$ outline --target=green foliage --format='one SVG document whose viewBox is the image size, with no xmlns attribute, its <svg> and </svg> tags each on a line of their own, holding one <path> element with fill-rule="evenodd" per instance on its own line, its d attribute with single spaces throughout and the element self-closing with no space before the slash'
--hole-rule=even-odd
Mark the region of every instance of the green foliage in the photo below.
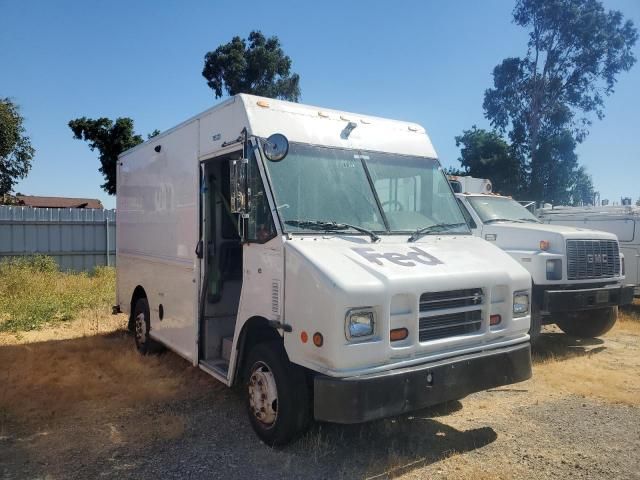
<svg viewBox="0 0 640 480">
<path fill-rule="evenodd" d="M 222 97 L 224 89 L 228 95 L 235 95 L 241 93 L 253 94 L 273 98 L 277 98 L 297 102 L 300 96 L 299 75 L 290 72 L 292 62 L 289 56 L 285 55 L 276 36 L 267 38 L 259 31 L 252 31 L 248 36 L 249 47 L 246 40 L 236 36 L 229 42 L 206 54 L 202 74 L 205 78 L 209 87 L 214 90 L 216 98 Z"/>
<path fill-rule="evenodd" d="M 108 267 L 98 267 L 91 274 L 83 273 L 60 272 L 54 258 L 43 256 L 33 257 L 20 257 L 6 261 L 0 262 L 0 326 L 0 331 L 10 331 L 14 332 L 37 329 L 48 323 L 74 319 L 83 309 L 107 308 L 113 303 L 115 288 L 115 269 Z"/>
<path fill-rule="evenodd" d="M 443 169 L 445 175 L 461 176 L 465 176 L 470 174 L 469 173 L 462 169 L 455 167 L 450 166 Z"/>
<path fill-rule="evenodd" d="M 526 173 L 524 189 L 531 198 L 561 203 L 572 196 L 571 188 L 577 178 L 584 178 L 578 172 L 578 166 L 574 151 L 576 143 L 585 140 L 593 116 L 601 119 L 604 115 L 604 99 L 613 92 L 618 74 L 631 68 L 636 60 L 632 50 L 639 36 L 630 19 L 625 21 L 619 11 L 605 11 L 599 0 L 518 0 L 513 13 L 515 23 L 529 30 L 528 48 L 525 57 L 507 58 L 493 70 L 494 86 L 486 91 L 483 105 L 486 117 L 500 133 L 508 133 L 515 155 L 525 166 Z"/>
<path fill-rule="evenodd" d="M 24 120 L 20 113 L 17 105 L 12 102 L 9 98 L 0 98 L 0 198 L 12 191 L 13 187 L 19 179 L 25 178 L 31 167 L 31 162 L 35 153 L 34 149 L 31 145 L 29 137 L 25 135 L 25 129 L 23 125 Z"/>
<path fill-rule="evenodd" d="M 572 181 L 571 204 L 575 206 L 586 205 L 593 205 L 595 202 L 595 191 L 591 176 L 587 173 L 585 168 L 581 166 L 575 172 Z"/>
<path fill-rule="evenodd" d="M 134 121 L 129 117 L 117 118 L 115 122 L 107 118 L 90 119 L 83 117 L 69 121 L 69 126 L 74 134 L 74 138 L 88 142 L 90 149 L 99 151 L 99 158 L 101 165 L 99 169 L 106 181 L 101 186 L 106 192 L 112 195 L 116 194 L 116 176 L 118 155 L 127 150 L 145 141 L 142 136 L 134 133 Z M 160 133 L 158 129 L 148 135 L 148 139 Z"/>
<path fill-rule="evenodd" d="M 490 179 L 495 191 L 508 195 L 519 195 L 522 182 L 522 165 L 513 153 L 512 147 L 495 132 L 479 129 L 474 126 L 469 130 L 465 130 L 462 135 L 455 137 L 456 146 L 461 148 L 461 155 L 459 159 L 466 175 L 470 175 L 474 177 Z"/>
</svg>

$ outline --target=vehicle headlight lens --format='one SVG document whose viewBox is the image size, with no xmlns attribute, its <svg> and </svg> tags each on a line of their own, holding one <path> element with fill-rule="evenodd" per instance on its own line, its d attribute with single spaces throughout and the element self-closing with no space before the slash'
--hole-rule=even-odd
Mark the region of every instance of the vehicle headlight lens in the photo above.
<svg viewBox="0 0 640 480">
<path fill-rule="evenodd" d="M 365 337 L 373 335 L 374 331 L 375 319 L 374 311 L 368 307 L 360 308 L 348 310 L 346 317 L 346 334 L 348 339 Z"/>
<path fill-rule="evenodd" d="M 529 293 L 526 291 L 519 292 L 514 292 L 513 301 L 513 312 L 514 316 L 522 316 L 526 315 L 529 311 Z"/>
<path fill-rule="evenodd" d="M 547 280 L 562 280 L 562 259 L 550 259 L 546 261 L 546 276 Z"/>
</svg>

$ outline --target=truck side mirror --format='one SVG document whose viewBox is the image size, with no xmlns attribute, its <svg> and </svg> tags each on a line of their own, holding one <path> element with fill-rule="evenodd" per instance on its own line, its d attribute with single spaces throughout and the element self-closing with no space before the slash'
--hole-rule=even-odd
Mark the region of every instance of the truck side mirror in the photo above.
<svg viewBox="0 0 640 480">
<path fill-rule="evenodd" d="M 230 160 L 230 208 L 232 213 L 246 214 L 248 211 L 248 192 L 247 177 L 248 160 L 245 158 L 240 159 Z"/>
</svg>

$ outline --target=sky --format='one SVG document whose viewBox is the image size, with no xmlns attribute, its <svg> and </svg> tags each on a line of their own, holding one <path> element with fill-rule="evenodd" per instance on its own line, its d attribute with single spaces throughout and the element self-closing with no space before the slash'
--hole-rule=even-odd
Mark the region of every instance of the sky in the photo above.
<svg viewBox="0 0 640 480">
<path fill-rule="evenodd" d="M 237 35 L 245 37 L 255 28 L 279 37 L 283 48 L 293 61 L 292 71 L 301 76 L 302 103 L 415 122 L 425 127 L 444 166 L 459 166 L 454 137 L 472 126 L 489 127 L 482 110 L 483 91 L 492 85 L 492 68 L 505 57 L 524 55 L 528 33 L 512 23 L 513 0 L 391 1 L 242 1 L 134 1 L 0 0 L 0 97 L 11 97 L 19 106 L 36 153 L 30 174 L 14 189 L 24 194 L 98 198 L 109 208 L 115 207 L 115 198 L 102 191 L 98 155 L 83 142 L 74 139 L 67 123 L 76 117 L 133 117 L 137 132 L 144 135 L 156 129 L 165 130 L 219 102 L 201 74 L 204 55 Z M 640 64 L 620 75 L 614 95 L 606 100 L 605 120 L 595 120 L 587 140 L 578 147 L 579 161 L 587 168 L 601 197 L 619 201 L 621 196 L 640 197 Z M 640 0 L 604 0 L 605 8 L 618 10 L 640 27 Z M 640 59 L 640 46 L 636 45 L 635 54 Z"/>
</svg>

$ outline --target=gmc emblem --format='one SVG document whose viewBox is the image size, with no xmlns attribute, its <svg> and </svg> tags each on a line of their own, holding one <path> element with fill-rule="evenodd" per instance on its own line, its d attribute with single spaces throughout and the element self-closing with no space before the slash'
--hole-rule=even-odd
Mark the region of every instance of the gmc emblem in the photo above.
<svg viewBox="0 0 640 480">
<path fill-rule="evenodd" d="M 595 264 L 593 263 L 599 264 L 608 263 L 608 255 L 606 254 L 588 254 L 587 257 L 587 263 L 591 264 Z"/>
</svg>

